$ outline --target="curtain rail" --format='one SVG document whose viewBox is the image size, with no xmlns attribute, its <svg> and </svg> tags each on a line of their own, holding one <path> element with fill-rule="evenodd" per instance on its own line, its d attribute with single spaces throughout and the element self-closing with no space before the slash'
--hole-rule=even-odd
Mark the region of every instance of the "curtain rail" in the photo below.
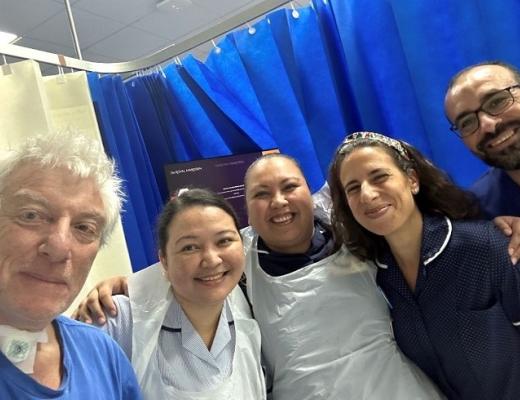
<svg viewBox="0 0 520 400">
<path fill-rule="evenodd" d="M 150 55 L 132 61 L 113 63 L 101 63 L 88 61 L 12 44 L 0 45 L 0 54 L 25 59 L 30 59 L 47 64 L 100 73 L 128 73 L 153 67 L 182 54 L 213 39 L 290 2 L 290 0 L 265 0 L 220 22 L 208 29 L 196 34 L 189 38 L 170 45 Z"/>
</svg>

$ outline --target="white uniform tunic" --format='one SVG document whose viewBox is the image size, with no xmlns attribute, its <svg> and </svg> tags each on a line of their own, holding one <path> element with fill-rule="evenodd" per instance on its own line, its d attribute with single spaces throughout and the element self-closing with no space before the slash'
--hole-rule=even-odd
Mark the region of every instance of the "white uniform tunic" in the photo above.
<svg viewBox="0 0 520 400">
<path fill-rule="evenodd" d="M 265 273 L 259 265 L 256 249 L 257 241 L 256 235 L 249 244 L 254 249 L 247 252 L 246 263 L 248 290 L 254 313 L 261 330 L 263 351 L 269 374 L 273 380 L 272 399 L 277 400 L 317 400 L 321 399 L 384 400 L 415 400 L 438 399 L 443 398 L 427 377 L 398 350 L 391 329 L 391 323 L 386 303 L 375 285 L 375 267 L 360 261 L 344 249 L 320 261 L 283 276 L 274 277 Z"/>
<path fill-rule="evenodd" d="M 201 392 L 188 392 L 179 390 L 163 381 L 158 362 L 158 339 L 160 330 L 173 296 L 170 284 L 161 274 L 161 266 L 157 264 L 133 275 L 129 281 L 129 294 L 133 321 L 132 342 L 132 362 L 145 399 L 206 400 L 232 400 L 241 399 L 262 400 L 266 398 L 264 377 L 260 363 L 260 334 L 257 323 L 251 318 L 249 307 L 242 292 L 237 286 L 227 298 L 234 320 L 236 338 L 231 375 L 223 380 L 220 385 L 212 389 Z"/>
</svg>

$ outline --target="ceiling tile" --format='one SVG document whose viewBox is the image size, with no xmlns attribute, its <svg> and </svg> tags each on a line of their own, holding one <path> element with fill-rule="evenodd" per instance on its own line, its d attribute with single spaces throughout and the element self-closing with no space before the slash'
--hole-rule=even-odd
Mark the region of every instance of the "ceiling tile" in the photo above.
<svg viewBox="0 0 520 400">
<path fill-rule="evenodd" d="M 135 21 L 156 10 L 156 0 L 78 0 L 75 5 L 73 11 L 78 8 L 121 23 L 127 25 Z"/>
<path fill-rule="evenodd" d="M 127 61 L 122 59 L 116 59 L 113 55 L 109 56 L 111 57 L 100 54 L 99 54 L 88 49 L 83 52 L 83 59 L 88 61 L 102 63 L 112 63 L 116 62 Z"/>
<path fill-rule="evenodd" d="M 79 42 L 82 49 L 87 47 L 123 28 L 122 24 L 79 9 L 73 9 L 73 15 Z M 67 46 L 73 46 L 68 19 L 66 12 L 64 10 L 46 21 L 35 29 L 28 33 L 28 37 L 42 39 L 51 42 Z"/>
<path fill-rule="evenodd" d="M 173 8 L 168 4 L 165 5 L 133 24 L 135 27 L 160 36 L 167 38 L 172 42 L 180 37 L 186 36 L 191 32 L 199 30 L 208 26 L 214 18 L 212 14 L 194 4 L 180 9 Z"/>
<path fill-rule="evenodd" d="M 187 39 L 196 33 L 205 30 L 228 17 L 264 0 L 77 0 L 69 0 L 72 6 L 72 10 L 84 59 L 96 62 L 111 62 L 130 61 L 150 54 L 176 42 Z M 0 29 L 9 30 L 24 36 L 19 45 L 74 57 L 76 57 L 71 36 L 64 0 L 0 0 Z M 203 61 L 212 47 L 210 42 L 188 51 Z M 295 5 L 308 4 L 309 0 L 299 0 Z M 164 3 L 158 9 L 155 4 Z"/>
<path fill-rule="evenodd" d="M 132 27 L 128 27 L 119 31 L 113 35 L 91 46 L 88 50 L 108 57 L 112 57 L 116 60 L 130 61 L 150 54 L 170 44 L 170 40 L 162 38 Z"/>
<path fill-rule="evenodd" d="M 43 40 L 28 37 L 24 37 L 15 44 L 17 45 L 39 50 L 45 51 L 56 54 L 63 54 L 63 55 L 76 58 L 77 56 L 75 51 L 72 46 L 65 46 Z"/>
<path fill-rule="evenodd" d="M 263 0 L 219 0 L 217 7 L 214 1 L 208 0 L 193 0 L 193 3 L 205 8 L 207 13 L 213 15 L 215 19 L 230 14 L 232 15 L 238 12 L 248 8 L 255 4 L 261 3 Z"/>
<path fill-rule="evenodd" d="M 0 30 L 7 31 L 23 36 L 30 30 L 52 17 L 64 9 L 64 5 L 60 5 L 51 0 L 0 0 Z"/>
</svg>

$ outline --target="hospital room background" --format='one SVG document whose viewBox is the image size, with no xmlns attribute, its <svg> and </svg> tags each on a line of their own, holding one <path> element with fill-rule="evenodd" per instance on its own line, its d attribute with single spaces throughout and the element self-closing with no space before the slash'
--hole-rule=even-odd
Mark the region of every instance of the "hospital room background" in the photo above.
<svg viewBox="0 0 520 400">
<path fill-rule="evenodd" d="M 165 165 L 278 149 L 298 159 L 314 193 L 325 184 L 328 166 L 335 148 L 348 133 L 363 130 L 381 132 L 415 145 L 463 187 L 469 186 L 486 168 L 451 131 L 443 110 L 443 96 L 451 76 L 465 66 L 484 60 L 501 60 L 520 67 L 520 2 L 513 0 L 336 0 L 288 1 L 138 0 L 130 1 L 64 0 L 0 0 L 0 30 L 14 33 L 16 38 L 0 45 L 0 153 L 14 149 L 30 135 L 57 130 L 77 129 L 100 139 L 125 180 L 126 202 L 121 222 L 109 245 L 100 252 L 81 296 L 100 279 L 116 274 L 129 274 L 157 261 L 153 230 L 158 213 L 169 196 Z M 105 38 L 84 21 L 86 16 L 107 20 Z M 157 20 L 158 33 L 138 25 L 151 16 Z M 176 39 L 168 36 L 167 29 L 183 28 Z M 132 59 L 123 59 L 125 54 L 135 54 Z M 119 41 L 104 40 L 119 35 Z"/>
</svg>

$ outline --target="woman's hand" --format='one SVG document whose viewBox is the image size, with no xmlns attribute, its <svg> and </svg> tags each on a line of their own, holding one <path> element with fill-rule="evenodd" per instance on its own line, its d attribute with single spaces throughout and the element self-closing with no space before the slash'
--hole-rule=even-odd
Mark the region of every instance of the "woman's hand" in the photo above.
<svg viewBox="0 0 520 400">
<path fill-rule="evenodd" d="M 512 262 L 514 266 L 517 263 L 520 257 L 520 217 L 508 216 L 499 216 L 494 219 L 494 222 L 497 226 L 506 236 L 510 236 L 511 238 L 508 248 L 508 251 Z"/>
<path fill-rule="evenodd" d="M 112 299 L 112 295 L 121 294 L 128 296 L 127 276 L 116 276 L 97 283 L 95 288 L 91 290 L 87 296 L 79 305 L 72 315 L 71 318 L 92 324 L 94 320 L 96 324 L 101 325 L 106 323 L 106 312 L 108 312 L 111 317 L 117 315 L 117 309 Z"/>
</svg>

